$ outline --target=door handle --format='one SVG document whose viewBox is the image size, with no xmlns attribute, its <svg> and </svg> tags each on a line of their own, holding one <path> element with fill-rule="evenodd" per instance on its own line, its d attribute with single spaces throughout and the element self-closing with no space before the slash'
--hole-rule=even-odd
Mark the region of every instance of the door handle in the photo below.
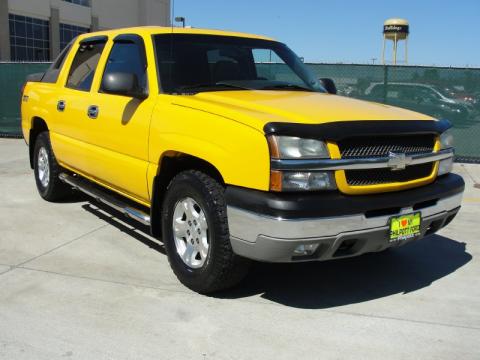
<svg viewBox="0 0 480 360">
<path fill-rule="evenodd" d="M 89 118 L 94 119 L 96 119 L 98 116 L 99 110 L 98 106 L 94 105 L 90 105 L 87 112 Z"/>
<path fill-rule="evenodd" d="M 59 112 L 63 112 L 65 110 L 66 104 L 64 100 L 59 100 L 57 103 L 57 109 Z"/>
</svg>

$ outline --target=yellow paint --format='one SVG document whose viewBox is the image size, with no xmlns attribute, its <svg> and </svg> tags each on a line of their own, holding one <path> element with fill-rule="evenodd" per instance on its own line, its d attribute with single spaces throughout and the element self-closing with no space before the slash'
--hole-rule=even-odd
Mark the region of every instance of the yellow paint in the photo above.
<svg viewBox="0 0 480 360">
<path fill-rule="evenodd" d="M 144 205 L 150 204 L 154 176 L 160 171 L 163 157 L 169 156 L 191 155 L 204 160 L 216 167 L 227 184 L 268 191 L 270 171 L 270 155 L 262 127 L 269 122 L 288 122 L 313 124 L 340 121 L 375 120 L 419 120 L 432 121 L 431 117 L 395 107 L 326 94 L 291 91 L 232 91 L 200 93 L 192 96 L 160 94 L 159 90 L 152 39 L 153 34 L 172 33 L 207 34 L 269 39 L 261 36 L 212 30 L 154 27 L 141 27 L 106 31 L 81 35 L 67 57 L 57 83 L 28 83 L 24 91 L 29 97 L 29 101 L 22 103 L 22 127 L 26 140 L 35 115 L 47 121 L 54 152 L 61 165 L 91 180 Z M 142 101 L 123 96 L 100 93 L 99 88 L 105 64 L 113 44 L 112 39 L 122 33 L 137 33 L 144 39 L 148 66 L 149 97 Z M 65 88 L 67 73 L 78 48 L 78 42 L 89 36 L 106 35 L 108 40 L 101 57 L 89 92 Z M 437 164 L 430 178 L 415 180 L 414 182 L 367 187 L 347 187 L 342 170 L 335 172 L 340 191 L 350 194 L 358 194 L 399 190 L 428 183 L 436 176 Z M 87 107 L 96 104 L 99 108 L 98 119 L 90 119 L 87 115 Z M 66 100 L 66 110 L 60 113 L 56 110 L 57 100 Z M 330 142 L 329 148 L 333 157 L 339 157 L 337 146 Z"/>
<path fill-rule="evenodd" d="M 480 198 L 470 197 L 464 197 L 462 200 L 462 202 L 467 203 L 480 203 Z"/>
</svg>

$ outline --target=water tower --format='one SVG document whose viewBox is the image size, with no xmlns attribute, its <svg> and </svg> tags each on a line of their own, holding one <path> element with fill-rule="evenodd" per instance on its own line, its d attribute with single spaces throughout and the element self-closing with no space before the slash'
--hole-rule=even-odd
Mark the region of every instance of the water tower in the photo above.
<svg viewBox="0 0 480 360">
<path fill-rule="evenodd" d="M 397 63 L 397 56 L 398 42 L 404 39 L 405 43 L 405 54 L 404 63 L 407 64 L 408 47 L 409 25 L 408 21 L 404 19 L 394 18 L 393 19 L 389 19 L 384 22 L 383 31 L 383 38 L 382 63 L 385 64 L 385 53 L 386 41 L 389 40 L 393 41 L 393 64 L 396 65 Z"/>
</svg>

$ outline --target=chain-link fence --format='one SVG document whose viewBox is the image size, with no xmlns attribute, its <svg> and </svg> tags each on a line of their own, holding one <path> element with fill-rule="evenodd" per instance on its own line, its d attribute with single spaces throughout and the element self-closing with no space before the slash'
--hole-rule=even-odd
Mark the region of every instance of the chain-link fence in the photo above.
<svg viewBox="0 0 480 360">
<path fill-rule="evenodd" d="M 480 148 L 478 139 L 480 138 L 480 69 L 413 66 L 398 66 L 335 64 L 309 64 L 318 77 L 330 78 L 334 80 L 341 95 L 383 103 L 409 109 L 439 118 L 449 119 L 452 123 L 456 143 L 457 161 L 465 161 L 480 162 Z"/>
<path fill-rule="evenodd" d="M 463 161 L 471 161 L 480 162 L 480 147 L 477 142 L 480 137 L 480 69 L 412 66 L 397 66 L 342 64 L 307 64 L 316 74 L 320 78 L 332 78 L 336 84 L 340 95 L 384 103 L 409 109 L 427 114 L 439 118 L 446 118 L 452 121 L 454 134 L 456 139 L 457 159 Z M 19 113 L 20 89 L 27 75 L 32 73 L 44 71 L 49 65 L 44 63 L 0 63 L 0 85 L 2 92 L 0 99 L 0 134 L 20 135 L 20 117 Z M 269 64 L 268 66 L 282 66 Z"/>
<path fill-rule="evenodd" d="M 20 94 L 21 88 L 25 81 L 27 75 L 34 73 L 43 72 L 47 69 L 50 64 L 48 63 L 0 63 L 0 88 L 1 92 L 0 101 L 0 136 L 5 137 L 13 137 L 21 135 L 20 122 Z"/>
</svg>

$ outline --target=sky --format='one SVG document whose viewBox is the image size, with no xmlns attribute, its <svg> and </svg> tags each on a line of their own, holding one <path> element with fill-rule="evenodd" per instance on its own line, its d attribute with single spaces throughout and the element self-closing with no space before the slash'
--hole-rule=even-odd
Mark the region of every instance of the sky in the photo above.
<svg viewBox="0 0 480 360">
<path fill-rule="evenodd" d="M 372 63 L 372 58 L 377 58 L 376 63 L 380 62 L 382 47 L 382 28 L 384 20 L 394 17 L 406 18 L 410 24 L 410 36 L 408 46 L 409 64 L 480 67 L 480 0 L 403 0 L 399 1 L 383 0 L 241 0 L 172 0 L 174 16 L 184 16 L 188 25 L 198 28 L 209 28 L 244 32 L 267 35 L 285 43 L 307 62 Z M 391 48 L 387 48 L 387 55 L 391 56 Z M 403 55 L 403 43 L 399 52 Z"/>
</svg>

